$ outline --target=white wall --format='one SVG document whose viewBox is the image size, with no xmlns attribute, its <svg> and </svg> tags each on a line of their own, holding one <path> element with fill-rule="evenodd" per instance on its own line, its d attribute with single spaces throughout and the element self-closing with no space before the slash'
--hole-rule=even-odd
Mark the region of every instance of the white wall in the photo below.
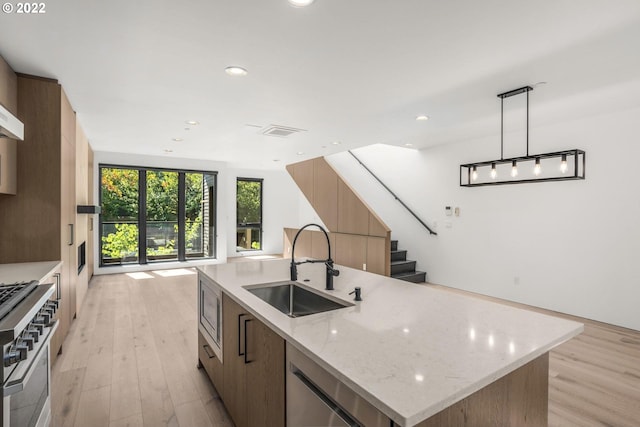
<svg viewBox="0 0 640 427">
<path fill-rule="evenodd" d="M 283 228 L 291 226 L 298 223 L 298 206 L 301 202 L 298 194 L 300 191 L 286 170 L 261 170 L 229 169 L 227 173 L 228 186 L 232 189 L 227 196 L 226 204 L 233 207 L 233 213 L 228 217 L 227 229 L 234 231 L 227 240 L 227 253 L 229 257 L 236 256 L 252 256 L 262 254 L 282 254 L 283 248 Z M 236 252 L 235 232 L 236 216 L 236 181 L 237 177 L 246 178 L 263 178 L 263 251 L 252 251 Z"/>
<path fill-rule="evenodd" d="M 185 169 L 218 172 L 217 251 L 217 259 L 184 262 L 156 263 L 144 266 L 134 265 L 119 267 L 98 267 L 99 261 L 98 247 L 94 248 L 96 267 L 95 274 L 108 274 L 122 272 L 142 271 L 152 269 L 191 266 L 202 264 L 226 262 L 227 257 L 243 255 L 236 252 L 235 242 L 236 224 L 236 177 L 255 178 L 263 178 L 263 240 L 264 246 L 262 251 L 252 251 L 244 254 L 250 255 L 282 253 L 283 244 L 282 229 L 298 223 L 299 191 L 285 170 L 251 170 L 230 168 L 223 162 L 154 156 L 135 155 L 109 152 L 95 152 L 95 160 L 94 181 L 97 185 L 94 189 L 94 200 L 99 201 L 99 164 Z M 94 230 L 95 242 L 99 242 L 97 225 Z"/>
<path fill-rule="evenodd" d="M 431 236 L 414 220 L 345 152 L 327 159 L 367 201 L 389 226 L 402 247 L 409 250 L 409 258 L 418 260 L 419 268 L 425 269 L 431 282 L 546 308 L 640 330 L 640 225 L 640 193 L 638 185 L 640 150 L 637 137 L 640 109 L 635 108 L 531 128 L 531 153 L 580 148 L 586 151 L 586 180 L 470 188 L 459 187 L 459 164 L 499 158 L 499 135 L 416 151 L 377 145 L 355 150 L 355 154 L 369 167 L 430 225 L 436 225 L 438 236 Z M 445 206 L 460 207 L 460 217 L 445 217 Z"/>
</svg>

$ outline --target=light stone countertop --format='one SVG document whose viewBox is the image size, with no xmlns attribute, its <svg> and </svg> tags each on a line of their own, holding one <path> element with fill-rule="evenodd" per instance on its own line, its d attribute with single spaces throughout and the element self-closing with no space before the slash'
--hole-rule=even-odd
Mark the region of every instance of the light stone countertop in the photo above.
<svg viewBox="0 0 640 427">
<path fill-rule="evenodd" d="M 42 262 L 28 262 L 22 263 L 0 264 L 0 283 L 9 284 L 20 282 L 27 282 L 33 280 L 41 281 L 55 271 L 63 263 L 60 261 L 44 261 Z"/>
<path fill-rule="evenodd" d="M 508 306 L 339 266 L 340 276 L 334 278 L 335 291 L 324 291 L 324 264 L 306 264 L 298 266 L 298 281 L 355 305 L 347 308 L 296 318 L 290 318 L 248 291 L 243 286 L 289 280 L 289 259 L 201 266 L 197 268 L 220 286 L 224 292 L 281 336 L 384 413 L 401 426 L 413 426 L 547 352 L 582 332 L 583 324 Z M 357 286 L 361 287 L 363 301 L 355 303 L 349 294 Z"/>
</svg>

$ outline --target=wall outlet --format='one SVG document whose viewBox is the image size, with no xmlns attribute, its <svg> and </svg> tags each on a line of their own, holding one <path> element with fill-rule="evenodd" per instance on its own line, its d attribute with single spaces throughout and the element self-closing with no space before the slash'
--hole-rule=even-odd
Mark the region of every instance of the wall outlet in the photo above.
<svg viewBox="0 0 640 427">
<path fill-rule="evenodd" d="M 363 271 L 367 271 L 367 264 L 365 263 L 363 263 L 363 269 L 362 267 Z"/>
</svg>

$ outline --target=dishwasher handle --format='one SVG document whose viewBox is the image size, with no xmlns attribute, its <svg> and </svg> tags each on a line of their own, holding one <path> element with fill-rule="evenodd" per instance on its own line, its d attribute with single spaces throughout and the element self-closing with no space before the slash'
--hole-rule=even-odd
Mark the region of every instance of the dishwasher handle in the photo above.
<svg viewBox="0 0 640 427">
<path fill-rule="evenodd" d="M 291 373 L 303 384 L 318 398 L 326 404 L 336 416 L 338 416 L 348 427 L 361 427 L 361 425 L 355 420 L 330 397 L 318 387 L 301 371 L 294 366 L 291 366 L 292 370 Z"/>
</svg>

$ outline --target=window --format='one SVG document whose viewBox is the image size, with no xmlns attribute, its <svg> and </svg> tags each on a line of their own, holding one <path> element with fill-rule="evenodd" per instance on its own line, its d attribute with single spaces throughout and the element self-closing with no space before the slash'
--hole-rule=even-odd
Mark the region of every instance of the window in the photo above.
<svg viewBox="0 0 640 427">
<path fill-rule="evenodd" d="M 237 251 L 258 250 L 262 250 L 262 196 L 263 180 L 250 178 L 237 178 L 237 237 L 236 241 Z"/>
<path fill-rule="evenodd" d="M 100 217 L 100 266 L 169 261 L 181 261 L 197 258 L 215 258 L 216 184 L 217 173 L 141 168 L 130 168 L 100 165 L 100 172 L 102 213 Z"/>
</svg>

